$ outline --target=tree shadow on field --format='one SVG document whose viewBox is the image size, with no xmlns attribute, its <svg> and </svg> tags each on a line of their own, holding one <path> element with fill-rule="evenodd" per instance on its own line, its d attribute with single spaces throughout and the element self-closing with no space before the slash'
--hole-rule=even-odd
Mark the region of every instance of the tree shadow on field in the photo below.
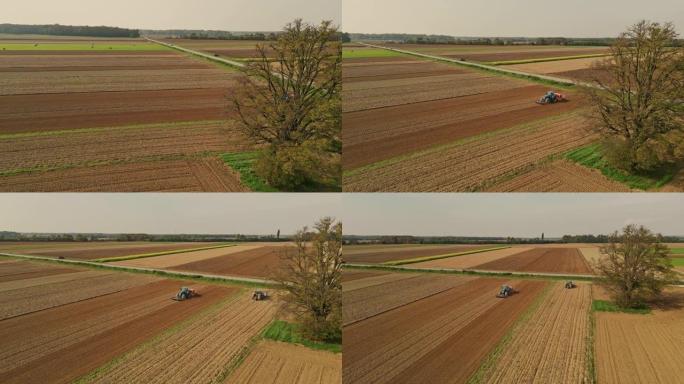
<svg viewBox="0 0 684 384">
<path fill-rule="evenodd" d="M 647 303 L 654 308 L 664 311 L 679 310 L 684 308 L 684 289 L 678 288 L 674 288 L 670 289 L 666 289 L 661 296 L 652 300 Z"/>
</svg>

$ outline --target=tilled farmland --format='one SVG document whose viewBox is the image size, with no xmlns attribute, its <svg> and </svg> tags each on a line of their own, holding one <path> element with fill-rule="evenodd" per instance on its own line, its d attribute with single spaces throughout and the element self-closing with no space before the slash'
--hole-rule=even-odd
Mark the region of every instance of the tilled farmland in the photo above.
<svg viewBox="0 0 684 384">
<path fill-rule="evenodd" d="M 354 250 L 352 246 L 349 253 L 345 252 L 344 258 L 346 262 L 359 263 L 367 263 L 371 264 L 382 263 L 390 261 L 397 261 L 419 257 L 437 256 L 470 251 L 481 249 L 491 248 L 493 246 L 483 245 L 450 245 L 448 246 L 420 246 L 395 249 L 377 249 L 371 248 L 367 250 Z"/>
<path fill-rule="evenodd" d="M 506 271 L 529 272 L 564 273 L 573 274 L 592 274 L 592 270 L 580 251 L 574 248 L 545 248 L 541 247 L 518 253 L 496 260 L 475 266 L 473 269 L 486 270 Z"/>
</svg>

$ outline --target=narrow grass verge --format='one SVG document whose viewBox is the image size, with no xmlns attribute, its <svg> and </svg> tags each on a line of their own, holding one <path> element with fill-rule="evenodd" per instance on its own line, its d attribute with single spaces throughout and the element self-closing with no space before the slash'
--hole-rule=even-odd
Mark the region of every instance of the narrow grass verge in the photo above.
<svg viewBox="0 0 684 384">
<path fill-rule="evenodd" d="M 672 258 L 672 264 L 675 266 L 684 266 L 684 258 L 679 257 L 677 258 Z"/>
<path fill-rule="evenodd" d="M 684 248 L 670 248 L 670 254 L 684 255 Z"/>
<path fill-rule="evenodd" d="M 610 56 L 609 54 L 588 54 L 586 55 L 581 55 L 567 56 L 557 57 L 543 58 L 533 59 L 519 60 L 503 61 L 483 62 L 483 64 L 498 66 L 533 63 L 546 62 L 559 61 L 579 59 L 588 58 L 594 58 Z"/>
<path fill-rule="evenodd" d="M 529 321 L 540 307 L 542 302 L 551 291 L 551 284 L 548 284 L 534 301 L 520 316 L 484 360 L 477 371 L 471 376 L 467 382 L 469 384 L 480 384 L 486 382 L 488 374 L 495 366 L 500 357 L 504 354 L 507 347 L 512 340 L 514 335 L 518 332 L 527 321 Z"/>
<path fill-rule="evenodd" d="M 398 52 L 382 49 L 371 49 L 361 48 L 357 49 L 349 48 L 343 48 L 342 53 L 342 59 L 367 58 L 396 57 L 405 56 L 404 54 Z"/>
<path fill-rule="evenodd" d="M 503 249 L 510 248 L 510 246 L 499 246 L 501 247 L 496 247 L 467 251 L 447 254 L 430 256 L 421 257 L 409 259 L 385 262 L 381 264 L 395 266 L 415 263 L 434 260 L 447 258 L 479 253 L 497 250 Z"/>
<path fill-rule="evenodd" d="M 623 308 L 618 306 L 614 303 L 609 301 L 603 300 L 592 300 L 592 310 L 598 312 L 617 312 L 639 314 L 647 314 L 651 313 L 651 309 L 649 307 L 645 306 L 638 308 Z"/>
<path fill-rule="evenodd" d="M 667 170 L 659 174 L 647 175 L 642 175 L 630 174 L 624 171 L 619 170 L 610 166 L 602 153 L 602 148 L 599 142 L 570 151 L 565 154 L 565 158 L 569 160 L 587 167 L 599 170 L 606 177 L 624 184 L 634 189 L 646 190 L 654 188 L 660 188 L 671 180 L 675 174 L 674 170 Z"/>
<path fill-rule="evenodd" d="M 274 320 L 262 333 L 263 338 L 265 339 L 302 345 L 312 349 L 329 351 L 335 353 L 342 353 L 342 347 L 340 343 L 320 342 L 309 340 L 303 337 L 299 331 L 299 325 L 281 320 Z"/>
<path fill-rule="evenodd" d="M 182 249 L 166 251 L 152 253 L 132 255 L 116 257 L 103 258 L 90 260 L 90 261 L 95 262 L 103 262 L 101 263 L 130 260 L 175 254 L 190 252 L 229 247 L 235 246 L 238 244 L 230 243 L 201 247 L 186 249 Z"/>
<path fill-rule="evenodd" d="M 587 377 L 590 379 L 589 384 L 593 384 L 597 382 L 596 361 L 596 354 L 595 352 L 596 348 L 595 343 L 596 323 L 595 314 L 592 306 L 590 306 L 588 310 L 589 321 L 588 328 L 586 351 L 587 369 Z M 591 288 L 591 297 L 593 301 L 593 290 L 594 286 L 592 283 Z"/>
<path fill-rule="evenodd" d="M 256 174 L 253 169 L 259 153 L 255 151 L 253 152 L 227 153 L 220 155 L 223 162 L 240 174 L 240 182 L 255 192 L 278 192 L 278 189 L 271 186 L 263 179 Z"/>
</svg>

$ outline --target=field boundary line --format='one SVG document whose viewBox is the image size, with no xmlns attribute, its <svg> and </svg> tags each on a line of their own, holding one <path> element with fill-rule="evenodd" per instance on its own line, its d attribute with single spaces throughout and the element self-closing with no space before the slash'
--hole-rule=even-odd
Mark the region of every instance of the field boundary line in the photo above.
<svg viewBox="0 0 684 384">
<path fill-rule="evenodd" d="M 167 43 L 146 37 L 145 39 L 151 42 L 156 43 L 169 48 L 177 50 L 197 56 L 216 62 L 234 67 L 241 69 L 245 67 L 245 64 L 236 61 L 225 59 L 208 54 L 201 52 L 178 46 L 174 44 Z"/>
<path fill-rule="evenodd" d="M 6 253 L 0 253 L 0 256 L 10 257 L 10 258 L 49 262 L 110 270 L 134 273 L 151 274 L 169 278 L 178 279 L 193 280 L 201 282 L 209 282 L 224 283 L 240 285 L 251 287 L 273 287 L 278 284 L 272 280 L 235 276 L 228 276 L 208 274 L 197 272 L 171 271 L 159 269 L 127 266 L 121 266 L 109 264 L 78 260 L 58 259 L 46 257 Z"/>
<path fill-rule="evenodd" d="M 384 265 L 396 266 L 415 263 L 440 259 L 454 257 L 485 252 L 504 249 L 511 248 L 511 246 L 502 246 L 498 247 L 488 248 L 447 254 L 421 257 L 410 259 L 401 260 L 395 261 L 390 261 L 382 263 Z"/>
<path fill-rule="evenodd" d="M 511 65 L 526 64 L 559 61 L 576 60 L 588 58 L 597 58 L 602 57 L 611 56 L 610 52 L 605 54 L 590 54 L 586 55 L 564 56 L 537 59 L 519 60 L 501 61 L 485 62 L 486 65 L 501 66 Z"/>
<path fill-rule="evenodd" d="M 89 261 L 96 262 L 100 262 L 104 263 L 109 262 L 123 261 L 144 258 L 160 256 L 174 254 L 214 249 L 230 247 L 239 245 L 235 243 L 227 243 L 218 245 L 203 247 L 165 251 L 153 253 L 124 256 L 105 258 L 94 259 Z"/>
</svg>

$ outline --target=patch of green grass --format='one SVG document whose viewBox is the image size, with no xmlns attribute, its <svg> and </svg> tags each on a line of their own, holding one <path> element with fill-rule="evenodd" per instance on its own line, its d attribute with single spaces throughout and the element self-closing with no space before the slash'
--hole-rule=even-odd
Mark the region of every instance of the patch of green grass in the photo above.
<svg viewBox="0 0 684 384">
<path fill-rule="evenodd" d="M 684 258 L 672 258 L 672 264 L 675 266 L 684 266 Z"/>
<path fill-rule="evenodd" d="M 674 172 L 670 171 L 657 175 L 640 175 L 630 174 L 624 171 L 616 169 L 610 166 L 603 155 L 600 143 L 596 143 L 573 150 L 565 154 L 565 158 L 581 165 L 601 171 L 602 174 L 610 179 L 620 182 L 634 189 L 647 190 L 654 188 L 660 188 L 673 178 Z"/>
<path fill-rule="evenodd" d="M 680 254 L 684 255 L 684 248 L 670 248 L 670 254 Z"/>
<path fill-rule="evenodd" d="M 651 313 L 651 309 L 647 307 L 637 308 L 623 308 L 618 306 L 614 303 L 609 301 L 603 300 L 593 300 L 592 305 L 592 310 L 599 312 L 619 312 L 639 314 L 646 314 Z"/>
<path fill-rule="evenodd" d="M 367 58 L 395 57 L 404 56 L 404 55 L 398 52 L 383 49 L 363 48 L 356 49 L 348 48 L 344 48 L 342 52 L 342 59 Z"/>
<path fill-rule="evenodd" d="M 220 248 L 231 247 L 238 245 L 230 243 L 228 244 L 222 244 L 210 246 L 187 249 L 183 249 L 166 251 L 152 253 L 132 255 L 116 257 L 104 258 L 89 260 L 95 262 L 103 262 L 101 263 L 120 261 L 137 259 L 153 257 L 167 255 L 190 252 Z"/>
<path fill-rule="evenodd" d="M 460 256 L 491 251 L 509 248 L 509 246 L 501 246 L 499 247 L 487 248 L 461 252 L 439 255 L 420 257 L 416 258 L 393 261 L 384 262 L 383 265 L 402 265 L 416 263 L 420 262 L 440 259 Z"/>
<path fill-rule="evenodd" d="M 0 44 L 0 50 L 25 51 L 114 51 L 151 51 L 170 50 L 166 46 L 144 42 L 123 44 L 119 43 L 109 44 L 105 42 L 100 42 L 92 43 L 86 42 L 84 43 L 4 43 Z"/>
<path fill-rule="evenodd" d="M 559 61 L 579 59 L 588 58 L 601 57 L 610 56 L 607 54 L 589 54 L 585 55 L 566 56 L 558 57 L 543 58 L 533 59 L 519 60 L 503 61 L 483 62 L 483 64 L 498 66 L 520 64 L 544 62 Z"/>
<path fill-rule="evenodd" d="M 240 174 L 240 181 L 254 192 L 279 192 L 276 188 L 272 187 L 264 180 L 255 173 L 253 168 L 258 156 L 258 152 L 243 152 L 239 153 L 229 153 L 220 155 L 223 162 L 229 166 Z"/>
<path fill-rule="evenodd" d="M 336 353 L 342 353 L 342 346 L 338 343 L 329 343 L 312 341 L 302 337 L 298 330 L 298 326 L 299 325 L 280 320 L 275 320 L 263 331 L 263 337 L 266 339 L 303 345 L 310 348 L 320 350 L 324 350 Z"/>
</svg>

